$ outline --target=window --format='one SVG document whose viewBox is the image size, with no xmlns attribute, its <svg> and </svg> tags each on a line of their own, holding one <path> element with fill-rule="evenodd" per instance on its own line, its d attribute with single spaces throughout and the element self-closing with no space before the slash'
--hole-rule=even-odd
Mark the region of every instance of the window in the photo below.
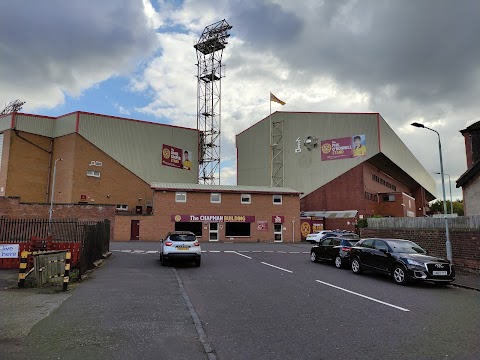
<svg viewBox="0 0 480 360">
<path fill-rule="evenodd" d="M 383 202 L 395 202 L 395 195 L 384 195 L 383 198 Z"/>
<path fill-rule="evenodd" d="M 116 206 L 116 210 L 119 211 L 127 211 L 128 209 L 128 205 L 121 205 L 117 204 Z"/>
<path fill-rule="evenodd" d="M 282 204 L 282 195 L 273 195 L 273 204 Z"/>
<path fill-rule="evenodd" d="M 362 243 L 357 243 L 357 245 L 362 247 L 369 248 L 373 248 L 373 245 L 374 239 L 367 239 L 361 242 Z"/>
<path fill-rule="evenodd" d="M 250 236 L 251 223 L 242 223 L 229 222 L 225 223 L 225 236 L 228 237 L 246 236 Z"/>
<path fill-rule="evenodd" d="M 378 250 L 382 250 L 389 251 L 387 244 L 383 241 L 379 240 L 376 240 L 374 244 L 374 248 Z"/>
<path fill-rule="evenodd" d="M 186 192 L 176 192 L 175 201 L 176 202 L 186 202 L 187 194 Z"/>
<path fill-rule="evenodd" d="M 87 176 L 92 177 L 96 177 L 100 178 L 101 174 L 100 171 L 92 170 L 87 170 Z"/>
<path fill-rule="evenodd" d="M 219 193 L 211 193 L 211 200 L 210 198 L 211 203 L 221 203 L 221 194 Z"/>
<path fill-rule="evenodd" d="M 249 194 L 241 194 L 241 204 L 251 204 L 251 195 Z"/>
</svg>

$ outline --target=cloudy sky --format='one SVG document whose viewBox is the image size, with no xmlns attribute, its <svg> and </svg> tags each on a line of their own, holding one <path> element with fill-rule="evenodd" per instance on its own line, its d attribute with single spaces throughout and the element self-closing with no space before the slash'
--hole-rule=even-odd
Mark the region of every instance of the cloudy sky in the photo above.
<svg viewBox="0 0 480 360">
<path fill-rule="evenodd" d="M 26 101 L 23 112 L 56 116 L 79 110 L 191 127 L 196 128 L 196 54 L 193 46 L 207 25 L 225 19 L 234 27 L 223 57 L 226 77 L 222 81 L 222 184 L 235 184 L 235 135 L 269 114 L 269 91 L 288 103 L 282 107 L 274 102 L 273 109 L 286 111 L 379 112 L 430 173 L 440 171 L 436 133 L 410 126 L 415 120 L 440 132 L 444 153 L 444 170 L 451 176 L 454 199 L 462 197 L 454 182 L 466 169 L 464 140 L 459 131 L 480 119 L 480 20 L 480 0 L 418 0 L 414 1 L 380 0 L 146 0 L 16 1 L 0 0 L 0 106 L 18 98 Z M 437 181 L 437 195 L 441 197 L 440 176 L 431 174 Z"/>
</svg>

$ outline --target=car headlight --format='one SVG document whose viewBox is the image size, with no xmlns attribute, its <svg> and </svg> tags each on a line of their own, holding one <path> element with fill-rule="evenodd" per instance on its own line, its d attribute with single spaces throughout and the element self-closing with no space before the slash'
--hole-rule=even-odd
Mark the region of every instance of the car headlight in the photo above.
<svg viewBox="0 0 480 360">
<path fill-rule="evenodd" d="M 418 266 L 422 267 L 425 265 L 422 263 L 411 259 L 407 259 L 407 263 L 410 265 Z"/>
</svg>

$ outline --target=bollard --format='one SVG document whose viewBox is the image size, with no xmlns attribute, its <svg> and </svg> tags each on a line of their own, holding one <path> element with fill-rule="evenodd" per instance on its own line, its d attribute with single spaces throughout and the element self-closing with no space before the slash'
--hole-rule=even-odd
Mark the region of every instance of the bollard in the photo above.
<svg viewBox="0 0 480 360">
<path fill-rule="evenodd" d="M 27 265 L 28 257 L 30 253 L 27 251 L 22 251 L 21 254 L 21 258 L 19 266 L 18 285 L 19 288 L 23 288 L 25 284 L 26 274 Z"/>
<path fill-rule="evenodd" d="M 68 251 L 66 254 L 65 266 L 64 279 L 62 291 L 65 292 L 67 291 L 69 280 L 70 265 L 71 259 L 71 252 Z"/>
</svg>

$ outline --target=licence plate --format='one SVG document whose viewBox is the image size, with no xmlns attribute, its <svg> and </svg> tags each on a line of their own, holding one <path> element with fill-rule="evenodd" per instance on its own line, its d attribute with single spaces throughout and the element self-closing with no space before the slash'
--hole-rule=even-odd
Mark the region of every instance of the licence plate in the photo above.
<svg viewBox="0 0 480 360">
<path fill-rule="evenodd" d="M 433 275 L 438 276 L 445 276 L 449 273 L 446 271 L 433 271 Z"/>
<path fill-rule="evenodd" d="M 176 247 L 177 250 L 189 250 L 189 247 Z"/>
</svg>

